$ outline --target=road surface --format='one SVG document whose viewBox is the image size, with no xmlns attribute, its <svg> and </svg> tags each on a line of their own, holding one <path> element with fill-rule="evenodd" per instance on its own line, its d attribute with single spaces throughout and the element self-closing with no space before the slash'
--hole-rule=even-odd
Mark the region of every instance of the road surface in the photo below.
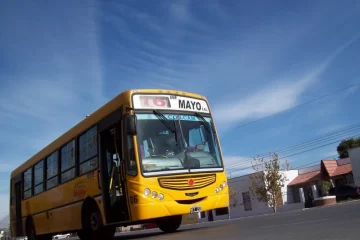
<svg viewBox="0 0 360 240">
<path fill-rule="evenodd" d="M 218 240 L 233 239 L 244 239 L 248 240 L 261 239 L 287 240 L 322 239 L 326 240 L 341 239 L 341 240 L 360 239 L 360 202 L 349 202 L 333 206 L 303 210 L 298 210 L 289 212 L 258 216 L 208 223 L 204 223 L 185 226 L 182 226 L 178 232 L 170 234 L 165 234 L 157 229 L 139 231 L 128 233 L 118 233 L 115 238 L 116 240 L 135 239 L 154 239 L 163 240 L 167 239 L 176 240 L 192 239 L 201 240 L 207 240 L 214 239 Z"/>
</svg>

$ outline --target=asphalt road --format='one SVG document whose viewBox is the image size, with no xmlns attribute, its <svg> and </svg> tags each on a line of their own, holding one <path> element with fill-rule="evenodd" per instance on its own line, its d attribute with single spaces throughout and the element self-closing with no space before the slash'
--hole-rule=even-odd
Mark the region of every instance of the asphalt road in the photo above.
<svg viewBox="0 0 360 240">
<path fill-rule="evenodd" d="M 314 239 L 318 240 L 322 239 L 327 240 L 339 239 L 343 240 L 352 239 L 360 239 L 360 202 L 349 202 L 333 206 L 303 210 L 298 210 L 289 212 L 243 218 L 209 223 L 205 223 L 183 226 L 176 233 L 166 234 L 157 229 L 139 231 L 128 233 L 124 233 L 116 234 L 115 240 L 136 239 L 155 239 L 163 240 L 167 239 L 176 240 L 193 239 L 200 240 L 219 239 L 223 240 L 228 239 L 242 239 L 251 240 L 255 239 L 294 240 Z"/>
</svg>

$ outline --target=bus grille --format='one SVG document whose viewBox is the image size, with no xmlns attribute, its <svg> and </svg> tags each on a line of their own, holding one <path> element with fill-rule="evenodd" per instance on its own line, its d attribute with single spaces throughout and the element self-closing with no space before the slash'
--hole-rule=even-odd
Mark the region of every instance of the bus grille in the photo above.
<svg viewBox="0 0 360 240">
<path fill-rule="evenodd" d="M 202 188 L 212 184 L 216 181 L 216 174 L 208 174 L 204 175 L 194 175 L 178 177 L 174 176 L 175 177 L 158 178 L 159 185 L 163 188 L 175 190 L 185 190 Z"/>
</svg>

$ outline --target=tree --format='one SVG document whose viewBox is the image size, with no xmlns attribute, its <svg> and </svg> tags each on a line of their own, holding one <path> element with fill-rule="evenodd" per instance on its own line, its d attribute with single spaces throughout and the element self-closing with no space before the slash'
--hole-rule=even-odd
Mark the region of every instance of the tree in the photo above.
<svg viewBox="0 0 360 240">
<path fill-rule="evenodd" d="M 341 141 L 342 142 L 338 145 L 337 150 L 338 153 L 340 158 L 345 158 L 349 157 L 348 152 L 349 149 L 357 147 L 360 147 L 360 137 L 356 138 L 353 138 Z"/>
<path fill-rule="evenodd" d="M 284 185 L 286 178 L 282 171 L 289 170 L 290 167 L 288 162 L 286 159 L 284 165 L 280 167 L 280 162 L 277 153 L 270 154 L 269 155 L 270 160 L 266 160 L 266 158 L 262 157 L 255 158 L 252 162 L 252 168 L 254 169 L 255 173 L 249 176 L 250 186 L 250 190 L 251 194 L 257 198 L 259 202 L 264 202 L 268 204 L 272 208 L 275 213 L 280 200 L 282 196 L 281 189 Z"/>
<path fill-rule="evenodd" d="M 328 196 L 329 192 L 330 189 L 332 185 L 330 181 L 322 181 L 322 190 L 323 196 Z"/>
</svg>

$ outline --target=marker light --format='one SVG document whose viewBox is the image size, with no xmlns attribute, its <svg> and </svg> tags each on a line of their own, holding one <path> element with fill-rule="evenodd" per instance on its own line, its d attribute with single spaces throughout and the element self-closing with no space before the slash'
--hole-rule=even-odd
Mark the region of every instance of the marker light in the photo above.
<svg viewBox="0 0 360 240">
<path fill-rule="evenodd" d="M 144 195 L 146 196 L 150 195 L 151 192 L 150 189 L 146 188 L 144 191 Z"/>
<path fill-rule="evenodd" d="M 225 187 L 226 187 L 227 184 L 225 180 L 222 184 L 224 188 Z"/>
<path fill-rule="evenodd" d="M 155 198 L 156 198 L 158 194 L 156 193 L 158 192 L 153 191 L 152 193 L 152 197 Z"/>
</svg>

